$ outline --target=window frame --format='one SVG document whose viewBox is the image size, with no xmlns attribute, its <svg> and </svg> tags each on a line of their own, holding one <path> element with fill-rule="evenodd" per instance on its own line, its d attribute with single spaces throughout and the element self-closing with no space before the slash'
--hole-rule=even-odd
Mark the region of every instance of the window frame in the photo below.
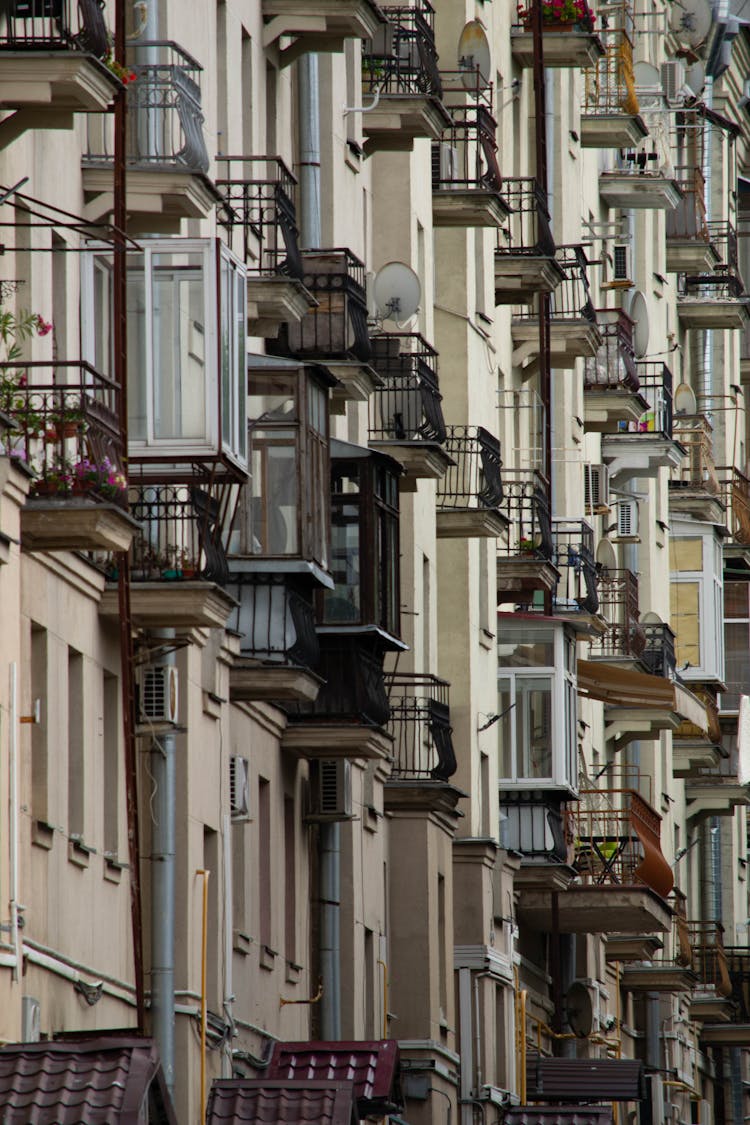
<svg viewBox="0 0 750 1125">
<path fill-rule="evenodd" d="M 700 539 L 702 543 L 701 552 L 702 570 L 673 570 L 670 563 L 670 598 L 672 588 L 682 585 L 696 584 L 698 589 L 698 636 L 700 664 L 679 669 L 680 675 L 686 681 L 702 682 L 713 680 L 724 682 L 725 669 L 724 646 L 723 554 L 721 544 L 713 530 L 705 530 L 699 525 L 674 522 L 670 534 L 676 546 L 681 540 Z M 676 636 L 676 652 L 680 663 L 680 647 L 678 621 L 672 619 L 671 624 Z"/>
</svg>

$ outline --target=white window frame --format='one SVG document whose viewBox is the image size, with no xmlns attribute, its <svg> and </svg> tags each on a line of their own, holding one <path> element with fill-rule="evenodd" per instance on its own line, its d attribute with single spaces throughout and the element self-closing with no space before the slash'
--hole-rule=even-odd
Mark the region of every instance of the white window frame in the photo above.
<svg viewBox="0 0 750 1125">
<path fill-rule="evenodd" d="M 717 680 L 723 682 L 725 673 L 724 630 L 723 554 L 721 544 L 713 529 L 693 523 L 673 522 L 670 534 L 677 544 L 682 539 L 702 539 L 702 567 L 700 571 L 670 571 L 670 582 L 674 585 L 697 583 L 699 592 L 698 601 L 699 625 L 700 665 L 677 670 L 685 681 Z M 678 623 L 674 622 L 673 627 L 679 643 Z"/>
</svg>

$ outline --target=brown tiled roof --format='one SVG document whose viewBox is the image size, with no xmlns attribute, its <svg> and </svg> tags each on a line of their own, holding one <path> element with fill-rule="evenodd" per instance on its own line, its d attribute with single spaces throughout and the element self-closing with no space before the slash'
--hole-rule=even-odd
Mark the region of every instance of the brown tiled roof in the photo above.
<svg viewBox="0 0 750 1125">
<path fill-rule="evenodd" d="M 164 1080 L 157 1049 L 151 1040 L 137 1037 L 102 1037 L 72 1042 L 64 1041 L 10 1045 L 0 1049 L 0 1121 L 5 1125 L 73 1125 L 177 1125 Z M 148 1117 L 142 1115 L 143 1105 L 148 1105 Z"/>
<path fill-rule="evenodd" d="M 297 1081 L 264 1079 L 243 1079 L 217 1080 L 212 1084 L 207 1108 L 206 1125 L 240 1125 L 247 1122 L 256 1125 L 358 1125 L 354 1099 L 354 1087 L 350 1081 Z"/>
<path fill-rule="evenodd" d="M 399 1050 L 396 1040 L 376 1041 L 311 1041 L 276 1043 L 267 1073 L 269 1078 L 310 1081 L 315 1080 L 351 1081 L 354 1085 L 359 1116 L 382 1115 L 400 1110 L 404 1104 L 399 1085 Z"/>
</svg>

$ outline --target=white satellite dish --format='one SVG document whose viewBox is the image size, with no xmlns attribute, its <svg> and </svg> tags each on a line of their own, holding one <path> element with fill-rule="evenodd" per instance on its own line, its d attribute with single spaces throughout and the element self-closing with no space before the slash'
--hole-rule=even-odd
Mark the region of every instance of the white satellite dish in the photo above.
<svg viewBox="0 0 750 1125">
<path fill-rule="evenodd" d="M 697 414 L 697 402 L 695 394 L 692 388 L 688 384 L 683 382 L 677 385 L 674 391 L 673 404 L 675 414 L 684 415 L 693 415 Z"/>
<path fill-rule="evenodd" d="M 706 39 L 710 31 L 712 20 L 712 10 L 708 0 L 673 0 L 669 21 L 671 30 L 682 43 L 694 48 L 699 47 Z"/>
<path fill-rule="evenodd" d="M 636 358 L 641 359 L 647 354 L 650 334 L 648 309 L 647 301 L 642 291 L 636 289 L 632 294 L 627 312 L 633 322 L 633 347 Z"/>
<path fill-rule="evenodd" d="M 638 96 L 639 104 L 642 110 L 659 109 L 663 103 L 663 90 L 660 70 L 655 66 L 644 61 L 635 62 L 633 69 L 634 80 Z"/>
<path fill-rule="evenodd" d="M 421 285 L 417 274 L 405 263 L 395 261 L 385 264 L 377 273 L 373 282 L 373 296 L 380 318 L 401 321 L 407 320 L 417 312 L 421 297 Z"/>
<path fill-rule="evenodd" d="M 613 545 L 609 539 L 602 538 L 597 545 L 595 560 L 598 566 L 605 570 L 613 570 L 617 569 L 617 560 Z"/>
<path fill-rule="evenodd" d="M 641 616 L 640 621 L 641 625 L 663 625 L 663 620 L 659 615 L 653 611 L 649 611 Z"/>
<path fill-rule="evenodd" d="M 706 72 L 705 66 L 702 62 L 698 61 L 687 68 L 685 76 L 685 83 L 697 98 L 703 91 L 705 86 Z"/>
<path fill-rule="evenodd" d="M 491 59 L 489 43 L 481 23 L 477 20 L 472 20 L 466 24 L 459 38 L 458 49 L 458 68 L 462 75 L 462 81 L 467 90 L 486 89 L 490 82 L 491 70 Z"/>
</svg>

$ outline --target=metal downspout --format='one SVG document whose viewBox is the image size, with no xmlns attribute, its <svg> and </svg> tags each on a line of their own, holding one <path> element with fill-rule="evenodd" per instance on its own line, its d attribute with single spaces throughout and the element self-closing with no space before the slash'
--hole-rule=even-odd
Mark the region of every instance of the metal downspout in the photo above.
<svg viewBox="0 0 750 1125">
<path fill-rule="evenodd" d="M 298 63 L 299 167 L 300 243 L 303 248 L 318 248 L 321 244 L 320 169 L 319 67 L 317 54 L 309 53 L 301 56 Z"/>
<path fill-rule="evenodd" d="M 324 1040 L 337 1040 L 341 1038 L 340 932 L 340 860 L 341 826 L 338 822 L 321 824 L 320 829 L 319 845 L 320 855 L 320 967 L 323 986 L 321 1001 L 321 1035 Z"/>
</svg>

